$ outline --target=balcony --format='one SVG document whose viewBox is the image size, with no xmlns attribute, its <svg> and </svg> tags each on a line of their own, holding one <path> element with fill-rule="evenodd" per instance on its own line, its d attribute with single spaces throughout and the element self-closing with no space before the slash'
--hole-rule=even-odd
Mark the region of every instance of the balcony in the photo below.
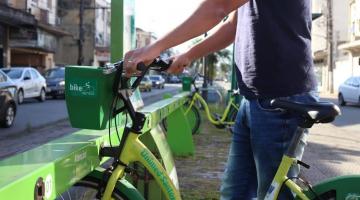
<svg viewBox="0 0 360 200">
<path fill-rule="evenodd" d="M 6 4 L 2 3 L 0 3 L 0 23 L 6 24 L 12 26 L 31 25 L 35 25 L 36 23 L 35 17 L 32 15 L 24 11 L 16 9 L 10 7 Z"/>
<path fill-rule="evenodd" d="M 11 48 L 15 48 L 26 49 L 36 50 L 46 52 L 55 52 L 57 47 L 57 40 L 55 36 L 46 32 L 41 30 L 34 27 L 35 28 L 21 29 L 11 29 L 10 38 L 10 44 Z"/>
</svg>

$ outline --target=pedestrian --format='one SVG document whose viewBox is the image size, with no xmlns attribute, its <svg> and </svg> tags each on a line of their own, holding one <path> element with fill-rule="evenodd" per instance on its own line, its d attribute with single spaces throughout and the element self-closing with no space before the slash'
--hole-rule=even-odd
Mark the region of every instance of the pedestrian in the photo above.
<svg viewBox="0 0 360 200">
<path fill-rule="evenodd" d="M 179 73 L 194 60 L 235 43 L 235 59 L 238 84 L 241 93 L 244 97 L 233 128 L 233 136 L 227 163 L 220 190 L 221 198 L 225 200 L 232 199 L 246 200 L 251 199 L 264 199 L 278 166 L 296 128 L 298 118 L 278 109 L 272 108 L 270 104 L 271 99 L 280 97 L 303 102 L 313 102 L 318 100 L 313 91 L 316 87 L 311 48 L 311 0 L 204 0 L 191 16 L 173 30 L 149 46 L 127 52 L 124 59 L 126 71 L 128 76 L 136 72 L 136 64 L 140 62 L 149 63 L 163 51 L 202 34 L 214 27 L 228 15 L 227 20 L 220 25 L 211 35 L 185 52 L 172 58 L 173 62 L 168 72 L 173 73 Z M 306 140 L 305 132 L 300 146 L 297 150 L 298 157 L 302 156 Z M 290 191 L 286 190 L 280 194 L 279 199 L 292 199 L 293 195 Z M 289 177 L 297 176 L 299 172 L 298 167 L 293 167 L 289 173 Z"/>
</svg>

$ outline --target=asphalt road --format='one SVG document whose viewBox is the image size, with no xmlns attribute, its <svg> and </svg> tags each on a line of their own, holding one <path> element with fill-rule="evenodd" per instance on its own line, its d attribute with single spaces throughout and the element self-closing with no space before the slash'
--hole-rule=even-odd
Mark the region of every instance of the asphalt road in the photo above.
<svg viewBox="0 0 360 200">
<path fill-rule="evenodd" d="M 14 124 L 11 128 L 0 128 L 0 140 L 10 135 L 14 136 L 15 135 L 20 134 L 24 132 L 30 132 L 34 129 L 40 128 L 48 125 L 54 123 L 67 119 L 68 115 L 65 100 L 51 99 L 51 98 L 44 102 L 41 103 L 34 99 L 25 100 L 24 104 L 19 105 L 17 113 Z M 181 89 L 181 85 L 177 84 L 167 84 L 164 89 L 154 89 L 150 92 L 143 92 L 142 96 L 145 106 L 163 98 L 163 94 L 168 93 L 176 94 Z"/>
</svg>

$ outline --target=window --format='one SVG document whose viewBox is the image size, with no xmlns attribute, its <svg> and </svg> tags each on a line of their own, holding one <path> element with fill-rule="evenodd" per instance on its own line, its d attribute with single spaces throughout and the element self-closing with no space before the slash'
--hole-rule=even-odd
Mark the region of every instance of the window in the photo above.
<svg viewBox="0 0 360 200">
<path fill-rule="evenodd" d="M 24 80 L 27 79 L 31 79 L 31 76 L 29 70 L 26 70 L 25 74 L 24 75 Z"/>
<path fill-rule="evenodd" d="M 31 74 L 34 79 L 37 79 L 38 77 L 38 75 L 36 71 L 35 70 L 31 70 Z"/>
</svg>

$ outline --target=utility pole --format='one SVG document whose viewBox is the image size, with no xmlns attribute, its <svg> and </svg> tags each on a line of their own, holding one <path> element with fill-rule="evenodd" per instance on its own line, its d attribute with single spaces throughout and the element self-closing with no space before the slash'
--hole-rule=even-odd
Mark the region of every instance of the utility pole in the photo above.
<svg viewBox="0 0 360 200">
<path fill-rule="evenodd" d="M 333 4 L 332 0 L 327 0 L 327 8 L 328 12 L 327 19 L 327 44 L 328 56 L 327 60 L 328 70 L 328 76 L 327 81 L 328 79 L 327 87 L 327 91 L 331 93 L 334 93 L 334 84 L 333 71 L 335 63 L 334 62 L 334 43 L 333 24 Z"/>
<path fill-rule="evenodd" d="M 78 48 L 78 60 L 77 64 L 80 65 L 82 65 L 84 61 L 83 49 L 84 41 L 84 19 L 83 21 L 84 15 L 84 9 L 85 11 L 84 4 L 84 0 L 80 0 L 79 17 L 79 31 Z"/>
<path fill-rule="evenodd" d="M 207 60 L 207 56 L 204 56 L 203 59 L 203 66 L 204 66 L 203 68 L 204 72 L 203 83 L 202 88 L 203 88 L 202 92 L 202 96 L 205 100 L 206 101 L 207 101 L 208 91 L 207 92 L 208 82 L 208 73 Z M 207 32 L 205 32 L 204 37 L 205 39 L 207 36 Z"/>
</svg>

